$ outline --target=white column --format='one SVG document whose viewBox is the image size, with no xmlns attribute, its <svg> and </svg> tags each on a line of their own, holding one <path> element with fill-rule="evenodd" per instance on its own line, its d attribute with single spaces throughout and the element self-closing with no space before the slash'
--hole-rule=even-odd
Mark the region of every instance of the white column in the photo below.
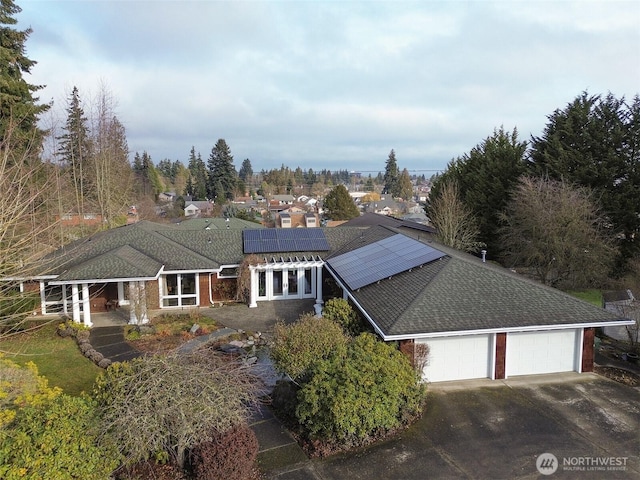
<svg viewBox="0 0 640 480">
<path fill-rule="evenodd" d="M 62 295 L 63 309 L 63 313 L 68 316 L 69 314 L 68 302 L 67 285 L 62 285 Z"/>
<path fill-rule="evenodd" d="M 144 281 L 131 281 L 129 284 L 130 312 L 130 317 L 129 324 L 143 324 L 149 322 L 146 300 L 146 287 Z"/>
<path fill-rule="evenodd" d="M 82 308 L 83 323 L 88 327 L 92 327 L 91 314 L 91 310 L 89 288 L 89 284 L 82 284 L 82 294 L 83 310 Z"/>
<path fill-rule="evenodd" d="M 73 283 L 72 286 L 72 317 L 74 322 L 78 323 L 82 323 L 80 308 L 80 304 L 78 288 L 78 284 Z"/>
<path fill-rule="evenodd" d="M 258 273 L 255 268 L 250 266 L 250 301 L 249 308 L 257 308 L 257 302 L 256 297 L 257 299 L 258 285 Z"/>
<path fill-rule="evenodd" d="M 45 300 L 46 302 L 45 289 L 45 283 L 42 281 L 40 281 L 39 284 L 40 295 L 41 301 L 41 311 L 43 315 L 46 315 L 46 307 Z"/>
<path fill-rule="evenodd" d="M 322 284 L 322 267 L 321 265 L 313 268 L 317 269 L 316 270 L 316 304 L 322 305 L 324 302 L 323 303 Z"/>
</svg>

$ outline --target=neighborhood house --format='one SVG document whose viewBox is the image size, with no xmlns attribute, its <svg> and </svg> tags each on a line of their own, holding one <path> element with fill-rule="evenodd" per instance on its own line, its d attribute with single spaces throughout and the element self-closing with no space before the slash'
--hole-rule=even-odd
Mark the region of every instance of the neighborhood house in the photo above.
<svg viewBox="0 0 640 480">
<path fill-rule="evenodd" d="M 402 351 L 412 357 L 420 344 L 429 345 L 429 357 L 422 376 L 430 382 L 478 378 L 502 379 L 513 376 L 570 371 L 587 372 L 593 369 L 595 328 L 629 325 L 633 322 L 614 312 L 599 308 L 557 290 L 532 281 L 500 267 L 434 242 L 432 228 L 409 220 L 405 221 L 370 213 L 334 228 L 268 228 L 235 218 L 190 219 L 175 226 L 144 221 L 105 231 L 67 245 L 47 257 L 46 272 L 37 278 L 23 279 L 23 289 L 40 291 L 42 315 L 66 314 L 75 321 L 92 326 L 92 314 L 116 308 L 128 311 L 130 324 L 148 322 L 149 310 L 170 310 L 206 307 L 226 299 L 225 293 L 234 290 L 242 263 L 249 260 L 248 307 L 259 308 L 260 303 L 293 299 L 314 299 L 317 313 L 322 309 L 324 294 L 339 295 L 351 302 L 384 341 L 397 341 Z"/>
</svg>

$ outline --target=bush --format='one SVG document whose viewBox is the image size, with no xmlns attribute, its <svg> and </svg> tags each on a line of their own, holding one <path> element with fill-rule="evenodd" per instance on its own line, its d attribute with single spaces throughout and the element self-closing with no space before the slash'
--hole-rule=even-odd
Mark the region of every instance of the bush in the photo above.
<svg viewBox="0 0 640 480">
<path fill-rule="evenodd" d="M 292 324 L 277 323 L 274 329 L 274 338 L 270 353 L 277 370 L 288 375 L 295 380 L 302 380 L 313 364 L 332 355 L 341 355 L 346 351 L 347 338 L 339 325 L 329 319 L 315 317 L 311 315 L 302 315 L 298 321 Z"/>
<path fill-rule="evenodd" d="M 327 301 L 324 306 L 322 312 L 322 316 L 335 322 L 340 325 L 345 333 L 346 334 L 354 337 L 365 331 L 366 327 L 362 320 L 346 299 L 338 298 L 334 298 Z"/>
<path fill-rule="evenodd" d="M 406 356 L 392 346 L 378 340 L 374 335 L 366 333 L 357 337 L 349 346 L 345 356 L 335 356 L 317 363 L 311 373 L 310 380 L 299 390 L 296 414 L 299 422 L 311 438 L 346 445 L 356 445 L 364 443 L 371 437 L 381 435 L 406 423 L 420 413 L 425 392 L 425 388 Z"/>
<path fill-rule="evenodd" d="M 2 415 L 6 421 L 0 431 L 0 478 L 7 479 L 38 480 L 44 478 L 76 478 L 101 480 L 107 478 L 120 461 L 114 444 L 104 444 L 99 447 L 97 441 L 99 430 L 93 402 L 86 397 L 74 397 L 62 394 L 60 389 L 48 387 L 46 380 L 38 375 L 35 365 L 22 368 L 2 361 L 3 376 L 10 379 L 3 388 L 7 394 L 3 397 L 12 402 L 14 410 L 5 409 L 1 414 L 12 413 L 12 416 Z M 20 375 L 9 375 L 11 370 L 27 373 L 32 377 L 32 382 L 26 382 Z"/>
<path fill-rule="evenodd" d="M 258 442 L 254 432 L 246 425 L 240 425 L 232 428 L 221 434 L 214 435 L 213 440 L 199 444 L 192 451 L 190 457 L 193 471 L 197 480 L 216 480 L 224 478 L 233 479 L 245 479 L 258 478 L 256 461 L 258 450 Z"/>
</svg>

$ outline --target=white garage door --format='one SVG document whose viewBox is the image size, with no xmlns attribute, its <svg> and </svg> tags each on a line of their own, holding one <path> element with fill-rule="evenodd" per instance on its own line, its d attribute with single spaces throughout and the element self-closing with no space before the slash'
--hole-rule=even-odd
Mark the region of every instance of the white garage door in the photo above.
<svg viewBox="0 0 640 480">
<path fill-rule="evenodd" d="M 515 333 L 508 333 L 506 344 L 506 376 L 550 373 L 570 371 L 576 370 L 577 362 L 577 352 L 582 352 L 578 348 L 579 330 L 571 329 L 567 330 L 561 330 Z"/>
<path fill-rule="evenodd" d="M 423 372 L 423 378 L 431 382 L 491 377 L 491 357 L 492 350 L 490 346 L 490 335 L 459 336 L 418 340 L 417 343 L 425 343 L 429 345 L 429 352 L 428 363 Z"/>
</svg>

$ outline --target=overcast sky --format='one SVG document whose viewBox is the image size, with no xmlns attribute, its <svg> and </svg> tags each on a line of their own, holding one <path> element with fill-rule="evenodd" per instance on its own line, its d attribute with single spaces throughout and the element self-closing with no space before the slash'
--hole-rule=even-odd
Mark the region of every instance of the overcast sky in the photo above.
<svg viewBox="0 0 640 480">
<path fill-rule="evenodd" d="M 39 92 L 41 101 L 53 101 L 64 121 L 66 100 L 75 85 L 86 102 L 105 84 L 117 100 L 117 115 L 126 128 L 130 151 L 147 151 L 155 163 L 165 158 L 186 162 L 192 145 L 206 161 L 218 138 L 226 139 L 237 169 L 249 157 L 255 171 L 280 167 L 367 171 L 382 171 L 391 148 L 395 150 L 399 167 L 427 174 L 444 169 L 450 160 L 467 152 L 503 124 L 507 131 L 517 127 L 522 141 L 542 132 L 549 114 L 564 106 L 585 90 L 592 94 L 611 93 L 629 98 L 640 93 L 640 1 L 506 1 L 502 2 L 308 1 L 97 1 L 17 0 L 19 27 L 34 29 L 27 43 L 27 55 L 38 62 L 27 81 L 47 86 Z"/>
</svg>

